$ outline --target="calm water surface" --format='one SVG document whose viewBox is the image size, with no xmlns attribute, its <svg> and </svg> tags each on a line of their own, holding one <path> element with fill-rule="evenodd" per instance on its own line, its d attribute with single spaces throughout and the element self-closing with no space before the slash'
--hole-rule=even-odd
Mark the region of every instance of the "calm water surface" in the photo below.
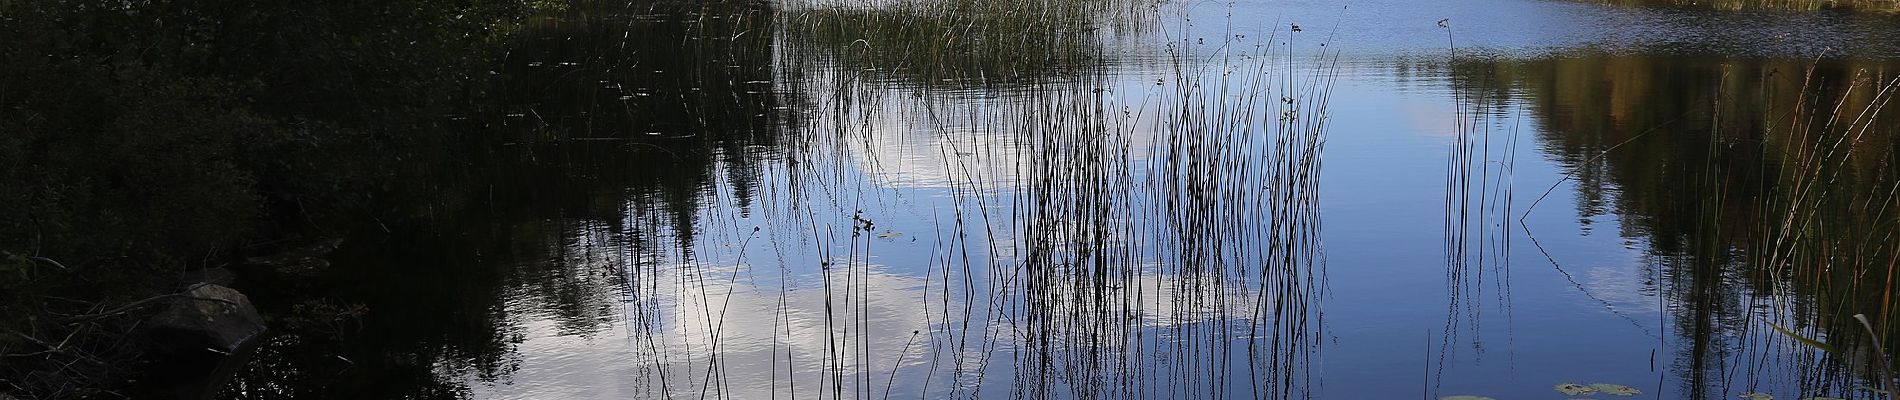
<svg viewBox="0 0 1900 400">
<path fill-rule="evenodd" d="M 581 6 L 531 23 L 497 72 L 510 114 L 475 118 L 513 137 L 501 169 L 458 172 L 446 202 L 484 202 L 481 211 L 354 242 L 339 257 L 363 283 L 335 289 L 371 309 L 340 345 L 285 334 L 268 345 L 234 386 L 242 393 L 284 392 L 371 397 L 570 398 L 1408 398 L 1477 395 L 1499 398 L 1555 398 L 1557 383 L 1629 385 L 1648 398 L 1732 398 L 1751 391 L 1783 398 L 1872 396 L 1866 337 L 1847 315 L 1893 315 L 1881 289 L 1892 259 L 1893 118 L 1861 117 L 1900 68 L 1900 17 L 1880 14 L 1615 7 L 1563 1 L 1118 2 L 1081 11 L 1047 7 L 1039 23 L 996 27 L 974 40 L 936 40 L 960 17 L 907 15 L 902 6 L 749 5 L 696 8 Z M 1824 353 L 1774 331 L 1775 325 L 1836 345 Z"/>
</svg>

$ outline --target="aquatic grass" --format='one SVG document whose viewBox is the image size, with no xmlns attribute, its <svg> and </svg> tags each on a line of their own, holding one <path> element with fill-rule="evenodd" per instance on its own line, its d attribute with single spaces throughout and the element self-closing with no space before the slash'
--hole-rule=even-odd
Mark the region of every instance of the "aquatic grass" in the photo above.
<svg viewBox="0 0 1900 400">
<path fill-rule="evenodd" d="M 1808 394 L 1848 393 L 1857 382 L 1875 381 L 1874 351 L 1847 315 L 1863 312 L 1881 322 L 1875 311 L 1891 301 L 1894 219 L 1889 210 L 1894 197 L 1892 150 L 1895 117 L 1880 113 L 1892 75 L 1882 63 L 1852 60 L 1683 61 L 1679 59 L 1581 53 L 1552 59 L 1474 62 L 1475 66 L 1451 66 L 1455 93 L 1491 92 L 1487 84 L 1503 85 L 1502 97 L 1525 96 L 1516 106 L 1537 116 L 1543 149 L 1564 165 L 1563 175 L 1519 217 L 1519 225 L 1552 265 L 1583 293 L 1646 332 L 1650 329 L 1580 283 L 1565 268 L 1568 261 L 1540 245 L 1525 217 L 1547 211 L 1551 194 L 1566 183 L 1575 185 L 1576 218 L 1587 235 L 1593 220 L 1612 212 L 1618 232 L 1644 253 L 1639 273 L 1667 311 L 1661 322 L 1672 336 L 1657 336 L 1659 348 L 1670 348 L 1683 395 L 1734 390 L 1764 391 L 1797 388 Z M 1846 350 L 1837 353 L 1814 350 L 1795 337 L 1815 339 Z M 1459 168 L 1447 180 L 1457 182 Z"/>
<path fill-rule="evenodd" d="M 874 141 L 895 139 L 876 129 L 891 118 L 924 131 L 937 144 L 953 207 L 939 224 L 928 309 L 936 322 L 921 340 L 926 351 L 924 384 L 954 398 L 1006 393 L 1030 399 L 1252 394 L 1262 397 L 1300 397 L 1311 384 L 1302 372 L 1317 350 L 1318 294 L 1324 280 L 1318 245 L 1317 182 L 1329 78 L 1326 58 L 1312 70 L 1277 70 L 1271 46 L 1236 45 L 1237 51 L 1203 53 L 1187 40 L 1166 57 L 1175 67 L 1153 87 L 1113 85 L 1101 63 L 1089 63 L 1027 90 L 1007 80 L 978 80 L 926 85 L 865 78 L 852 63 L 825 65 L 842 49 L 819 47 L 815 95 L 820 113 L 795 149 L 801 175 L 811 172 L 829 206 L 808 209 L 829 214 L 883 201 L 883 190 L 850 176 L 904 163 L 869 154 Z M 826 393 L 870 393 L 849 383 L 865 371 L 834 363 Z M 841 154 L 875 158 L 866 172 L 840 171 Z M 989 382 L 995 368 L 1008 368 L 1011 381 Z M 861 347 L 828 358 L 867 358 Z M 847 241 L 870 240 L 872 230 L 860 230 Z M 838 314 L 848 320 L 854 315 L 847 304 Z M 869 249 L 839 261 L 862 259 Z"/>
<path fill-rule="evenodd" d="M 1454 362 L 1456 350 L 1453 344 L 1463 339 L 1476 342 L 1482 339 L 1484 313 L 1487 308 L 1495 308 L 1503 313 L 1507 333 L 1511 330 L 1511 243 L 1515 233 L 1510 222 L 1515 201 L 1514 173 L 1521 115 L 1508 114 L 1522 109 L 1509 103 L 1508 94 L 1500 91 L 1493 71 L 1478 71 L 1472 85 L 1454 85 L 1452 89 L 1453 113 L 1452 137 L 1444 186 L 1444 223 L 1447 308 L 1431 390 L 1436 391 L 1443 373 Z M 1447 62 L 1453 65 L 1468 65 L 1473 62 L 1459 53 L 1453 33 L 1453 20 L 1438 20 L 1438 26 L 1446 31 Z M 1485 356 L 1483 347 L 1475 347 L 1475 357 L 1481 359 Z M 1493 133 L 1494 129 L 1504 130 L 1505 123 L 1511 124 L 1507 131 Z M 1486 299 L 1487 289 L 1494 298 Z"/>
<path fill-rule="evenodd" d="M 1741 367 L 1779 371 L 1775 374 L 1750 375 L 1749 391 L 1782 384 L 1817 393 L 1845 393 L 1853 383 L 1843 372 L 1877 370 L 1848 353 L 1811 352 L 1796 338 L 1821 338 L 1836 346 L 1857 347 L 1854 340 L 1826 340 L 1862 336 L 1846 317 L 1892 301 L 1870 295 L 1887 290 L 1882 282 L 1892 259 L 1892 219 L 1877 216 L 1893 199 L 1887 163 L 1868 161 L 1888 159 L 1892 119 L 1878 115 L 1890 96 L 1891 78 L 1873 79 L 1837 65 L 1792 62 L 1761 65 L 1725 65 L 1696 85 L 1709 100 L 1691 101 L 1707 108 L 1682 110 L 1679 117 L 1631 125 L 1651 126 L 1577 163 L 1577 172 L 1628 170 L 1619 164 L 1654 156 L 1643 152 L 1671 154 L 1677 169 L 1642 173 L 1683 189 L 1655 192 L 1655 187 L 1627 184 L 1621 189 L 1624 223 L 1655 233 L 1649 244 L 1664 297 L 1682 310 L 1673 315 L 1688 369 L 1686 393 L 1728 387 L 1727 369 Z M 1698 133 L 1690 140 L 1649 133 L 1659 129 Z"/>
<path fill-rule="evenodd" d="M 748 46 L 769 46 L 771 99 L 739 109 L 773 116 L 673 139 L 668 157 L 737 171 L 695 178 L 704 185 L 629 197 L 621 222 L 577 228 L 607 234 L 571 245 L 577 253 L 605 252 L 625 242 L 627 254 L 599 258 L 621 273 L 629 334 L 639 351 L 637 378 L 646 395 L 716 397 L 991 398 L 1311 397 L 1322 334 L 1325 272 L 1318 194 L 1334 58 L 1328 53 L 1296 57 L 1275 39 L 1170 40 L 1165 54 L 1132 57 L 1164 60 L 1169 70 L 1135 80 L 1114 68 L 1120 50 L 1105 47 L 1096 28 L 1120 29 L 1117 14 L 1142 7 L 1132 2 L 986 2 L 794 5 L 770 15 L 769 34 L 743 23 L 699 23 L 689 28 L 697 38 L 755 38 L 732 44 L 738 66 L 754 60 Z M 642 67 L 586 59 L 555 78 L 584 89 L 617 76 L 594 72 Z M 544 120 L 557 137 L 598 128 L 602 112 Z M 901 264 L 888 243 L 909 237 L 929 245 L 928 265 Z M 739 79 L 703 72 L 668 90 L 719 86 L 694 79 Z M 748 365 L 734 351 L 770 352 L 766 366 Z M 771 151 L 751 153 L 728 150 L 728 142 L 769 144 Z M 894 304 L 916 307 L 902 314 L 922 320 L 893 321 L 883 308 Z M 659 22 L 599 17 L 588 24 Z M 908 282 L 901 292 L 881 287 L 900 276 Z M 588 35 L 589 42 L 615 43 L 610 35 Z M 622 150 L 660 156 L 645 146 Z M 772 139 L 719 139 L 748 134 Z"/>
<path fill-rule="evenodd" d="M 952 87 L 972 82 L 985 87 L 1032 84 L 1079 74 L 1106 60 L 1101 41 L 1116 32 L 1140 30 L 1144 13 L 1132 10 L 1137 0 L 977 0 L 943 1 L 903 0 L 869 5 L 833 3 L 824 1 L 802 2 L 788 6 L 788 35 L 798 43 L 827 49 L 838 65 L 874 72 L 885 79 L 902 80 L 921 85 Z"/>
<path fill-rule="evenodd" d="M 1781 160 L 1783 171 L 1772 178 L 1784 189 L 1765 199 L 1761 217 L 1764 228 L 1753 234 L 1760 246 L 1749 262 L 1769 279 L 1786 279 L 1797 289 L 1813 291 L 1817 297 L 1809 309 L 1776 308 L 1786 318 L 1822 318 L 1800 334 L 1812 337 L 1839 336 L 1853 337 L 1861 327 L 1873 350 L 1869 370 L 1882 372 L 1873 386 L 1885 388 L 1892 384 L 1886 372 L 1892 364 L 1880 343 L 1893 343 L 1891 335 L 1883 332 L 1894 324 L 1893 294 L 1894 225 L 1885 212 L 1897 199 L 1887 183 L 1894 175 L 1883 168 L 1870 171 L 1863 157 L 1892 158 L 1891 150 L 1870 151 L 1863 148 L 1891 141 L 1892 118 L 1880 115 L 1900 88 L 1900 79 L 1866 75 L 1863 70 L 1840 87 L 1828 87 L 1816 66 L 1810 66 L 1794 91 L 1795 102 L 1779 106 L 1769 134 L 1788 138 L 1775 157 Z M 1874 312 L 1874 323 L 1862 314 Z"/>
</svg>

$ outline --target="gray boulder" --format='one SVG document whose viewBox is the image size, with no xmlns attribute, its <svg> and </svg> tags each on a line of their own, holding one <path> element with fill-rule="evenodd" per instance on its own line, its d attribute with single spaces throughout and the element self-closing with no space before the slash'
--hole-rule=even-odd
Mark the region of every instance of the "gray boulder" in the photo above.
<svg viewBox="0 0 1900 400">
<path fill-rule="evenodd" d="M 158 386 L 149 389 L 161 398 L 190 399 L 212 399 L 228 378 L 240 369 L 263 336 L 267 326 L 246 296 L 233 289 L 213 284 L 199 284 L 173 300 L 161 311 L 145 321 L 143 339 L 149 364 L 147 382 Z"/>
</svg>

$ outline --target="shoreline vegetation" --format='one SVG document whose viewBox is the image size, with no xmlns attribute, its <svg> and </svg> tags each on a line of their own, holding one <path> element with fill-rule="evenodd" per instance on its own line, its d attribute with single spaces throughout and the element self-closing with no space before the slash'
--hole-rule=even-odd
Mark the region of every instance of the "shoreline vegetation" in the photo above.
<svg viewBox="0 0 1900 400">
<path fill-rule="evenodd" d="M 1601 3 L 1622 6 L 1668 6 L 1690 8 L 1698 8 L 1729 11 L 1754 10 L 1773 10 L 1796 11 L 1833 10 L 1867 11 L 1880 12 L 1900 12 L 1900 1 L 1890 0 L 1592 0 Z"/>
<path fill-rule="evenodd" d="M 497 185 L 542 188 L 530 182 L 581 180 L 654 183 L 654 196 L 689 206 L 721 162 L 735 176 L 759 173 L 740 156 L 748 147 L 772 145 L 771 138 L 731 139 L 689 132 L 656 144 L 627 140 L 641 155 L 601 155 L 557 146 L 647 126 L 607 118 L 588 105 L 560 104 L 571 115 L 538 114 L 538 106 L 564 101 L 587 103 L 597 81 L 639 81 L 608 70 L 524 70 L 509 44 L 588 32 L 587 23 L 625 23 L 602 15 L 624 10 L 605 2 L 546 0 L 397 0 L 365 5 L 263 3 L 233 0 L 183 2 L 54 0 L 0 2 L 0 92 L 0 375 L 0 398 L 136 398 L 149 361 L 136 339 L 145 320 L 201 282 L 243 280 L 270 329 L 296 332 L 306 342 L 369 340 L 351 329 L 379 311 L 359 299 L 326 297 L 314 287 L 347 286 L 321 269 L 337 238 L 371 237 L 402 245 L 467 232 L 493 242 L 534 231 L 518 226 L 464 225 L 457 217 L 546 199 L 495 196 Z M 739 82 L 771 81 L 772 53 L 747 53 L 776 39 L 832 55 L 830 61 L 919 86 L 1025 86 L 1058 81 L 1068 72 L 1095 68 L 1102 51 L 1090 19 L 1111 15 L 1110 29 L 1140 29 L 1119 24 L 1140 12 L 1102 5 L 1149 6 L 1141 2 L 1039 1 L 1033 13 L 1009 13 L 1007 0 L 904 3 L 896 13 L 835 7 L 781 12 L 762 2 L 735 1 L 651 7 L 742 9 L 747 19 L 720 28 L 742 31 L 783 23 L 792 39 L 753 34 L 744 45 L 707 45 L 663 68 L 693 71 L 715 61 L 746 68 L 706 91 L 740 92 Z M 1197 82 L 1177 95 L 1176 140 L 1160 151 L 1217 164 L 1175 164 L 1169 212 L 1192 224 L 1177 228 L 1178 242 L 1157 243 L 1233 265 L 1286 263 L 1270 281 L 1291 298 L 1319 297 L 1318 201 L 1319 119 L 1288 117 L 1328 112 L 1323 104 L 1254 97 L 1240 110 L 1187 93 L 1278 82 Z M 1802 305 L 1813 309 L 1870 303 L 1888 349 L 1895 347 L 1893 294 L 1854 280 L 1864 274 L 1894 277 L 1889 225 L 1845 225 L 1865 215 L 1819 215 L 1820 210 L 1845 204 L 1895 201 L 1864 181 L 1893 178 L 1892 155 L 1864 148 L 1805 148 L 1763 149 L 1761 157 L 1794 156 L 1780 164 L 1839 163 L 1844 169 L 1816 168 L 1814 175 L 1757 171 L 1742 178 L 1779 181 L 1803 189 L 1745 212 L 1786 220 L 1779 232 L 1718 230 L 1723 241 L 1658 244 L 1710 259 L 1734 247 L 1775 250 L 1748 263 L 1774 278 L 1844 289 L 1836 304 Z M 1732 132 L 1736 121 L 1782 126 L 1797 118 L 1791 137 L 1825 136 L 1840 145 L 1841 129 L 1868 129 L 1866 124 L 1812 125 L 1830 101 L 1861 108 L 1892 96 L 1864 94 L 1884 81 L 1854 80 L 1853 99 L 1800 86 L 1796 109 L 1728 110 L 1709 131 Z M 638 113 L 710 116 L 716 131 L 778 124 L 770 93 L 737 99 L 683 98 L 638 109 Z M 1085 184 L 1128 185 L 1126 172 L 1062 149 L 1107 127 L 1071 125 L 1045 149 L 1050 171 L 1081 171 L 1071 178 Z M 1319 341 L 1302 319 L 1248 330 L 1286 334 L 1281 363 L 1256 376 L 1280 395 L 1308 379 L 1291 368 L 1316 363 L 1300 344 Z M 1895 1 L 1603 1 L 1609 4 L 1751 9 L 1900 11 Z M 408 385 L 414 397 L 456 397 L 459 389 L 430 374 L 438 368 L 465 368 L 491 376 L 503 361 L 481 359 L 476 366 L 437 367 L 425 354 L 414 357 L 388 385 Z M 1297 174 L 1274 194 L 1296 199 L 1276 209 L 1211 216 L 1243 201 L 1270 202 L 1240 190 L 1209 198 L 1202 189 L 1289 171 Z M 1024 201 L 1052 199 L 1047 220 L 1117 219 L 1094 214 L 1100 195 L 1054 182 Z M 1071 267 L 1089 265 L 1057 238 L 1044 238 L 1038 254 L 1060 259 L 1033 271 L 1051 283 L 1074 277 Z M 1226 254 L 1209 238 L 1294 237 L 1260 254 Z M 1231 125 L 1281 132 L 1283 142 L 1228 149 Z M 1625 207 L 1679 207 L 1710 218 L 1734 218 L 1726 197 L 1713 204 L 1633 203 Z M 1072 288 L 1053 283 L 1042 300 L 1052 305 L 1083 294 L 1107 297 L 1108 286 Z M 1206 222 L 1210 217 L 1288 219 L 1297 226 L 1230 227 Z M 484 331 L 434 352 L 501 346 L 503 333 Z M 1835 180 L 1854 181 L 1861 192 L 1804 194 Z M 597 171 L 557 164 L 566 157 L 612 160 Z M 1573 159 L 1601 149 L 1603 137 L 1556 142 L 1591 144 L 1565 152 Z M 1286 82 L 1301 96 L 1325 96 L 1325 82 Z M 1593 172 L 1598 192 L 1620 164 L 1614 157 Z M 1118 327 L 1061 319 L 1089 334 L 1119 333 Z M 1719 187 L 1736 178 L 1711 172 L 1684 180 Z M 259 357 L 293 368 L 298 357 L 272 348 Z M 1710 88 L 1730 97 L 1752 95 L 1738 80 Z M 1812 337 L 1834 336 L 1840 324 L 1796 327 Z M 494 304 L 468 305 L 457 318 L 484 319 Z M 1498 86 L 1556 84 L 1522 71 L 1507 71 L 1527 79 Z M 1072 355 L 1107 364 L 1131 360 L 1111 353 Z M 1718 139 L 1706 145 L 1771 142 L 1766 136 Z M 262 387 L 277 371 L 238 371 Z M 1101 152 L 1126 151 L 1125 143 L 1098 143 Z M 625 212 L 614 205 L 588 204 L 602 214 Z M 1688 302 L 1721 294 L 1673 293 Z M 1852 263 L 1852 271 L 1824 271 L 1832 263 Z M 1258 154 L 1274 154 L 1269 164 L 1247 164 Z M 1547 129 L 1561 135 L 1603 127 Z M 1098 109 L 1047 110 L 1065 116 Z M 434 232 L 391 232 L 406 225 Z M 673 174 L 680 164 L 703 168 Z"/>
<path fill-rule="evenodd" d="M 434 164 L 464 162 L 451 155 L 481 144 L 445 134 L 456 121 L 444 115 L 479 109 L 480 86 L 501 42 L 540 2 L 405 0 L 351 6 L 329 2 L 271 3 L 214 0 L 185 2 L 50 0 L 0 3 L 0 83 L 0 209 L 0 377 L 0 392 L 28 398 L 140 397 L 155 382 L 138 383 L 148 351 L 140 345 L 141 322 L 191 289 L 180 284 L 255 256 L 269 255 L 405 217 L 389 195 L 428 178 Z M 264 302 L 310 300 L 314 293 L 271 293 Z M 299 318 L 327 318 L 277 313 L 271 325 Z"/>
<path fill-rule="evenodd" d="M 1684 348 L 1674 357 L 1693 367 L 1682 391 L 1693 394 L 1719 385 L 1725 351 L 1764 357 L 1782 348 L 1803 349 L 1796 359 L 1732 361 L 1737 363 L 1794 364 L 1813 394 L 1846 395 L 1858 385 L 1876 385 L 1887 361 L 1873 349 L 1895 347 L 1898 298 L 1893 291 L 1896 228 L 1892 211 L 1900 202 L 1892 183 L 1900 181 L 1894 133 L 1900 131 L 1900 115 L 1889 110 L 1900 84 L 1889 63 L 1861 60 L 1690 60 L 1580 52 L 1533 60 L 1465 60 L 1448 66 L 1462 91 L 1490 93 L 1525 105 L 1550 156 L 1566 167 L 1579 199 L 1575 218 L 1586 221 L 1613 216 L 1624 234 L 1642 238 L 1640 248 L 1657 262 L 1650 272 L 1656 293 L 1682 309 L 1672 316 Z M 1532 223 L 1521 227 L 1534 240 L 1552 229 Z M 1521 215 L 1560 213 L 1544 204 Z M 1548 264 L 1561 269 L 1578 267 L 1554 256 Z M 1857 313 L 1872 317 L 1866 327 L 1856 318 Z"/>
</svg>

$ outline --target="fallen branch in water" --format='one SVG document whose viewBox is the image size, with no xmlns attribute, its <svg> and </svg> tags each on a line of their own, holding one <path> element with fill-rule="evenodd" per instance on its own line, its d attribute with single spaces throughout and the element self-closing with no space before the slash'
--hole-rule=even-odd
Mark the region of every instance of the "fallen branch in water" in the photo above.
<svg viewBox="0 0 1900 400">
<path fill-rule="evenodd" d="M 73 337 L 81 331 L 76 329 L 71 332 L 58 344 L 49 343 L 39 338 L 20 332 L 8 329 L 6 332 L 43 347 L 45 349 L 38 352 L 0 355 L 0 357 L 10 357 L 14 358 L 35 357 L 57 354 L 72 356 L 77 361 L 83 360 L 98 365 L 105 365 L 104 361 L 87 354 L 68 351 L 67 346 Z"/>
<path fill-rule="evenodd" d="M 70 333 L 58 344 L 51 344 L 33 336 L 8 329 L 6 332 L 41 346 L 46 349 L 37 352 L 12 354 L 0 354 L 0 357 L 34 357 L 56 353 L 65 353 L 65 346 L 79 331 L 75 330 Z"/>
<path fill-rule="evenodd" d="M 155 296 L 129 303 L 110 310 L 97 313 L 69 316 L 61 322 L 66 325 L 72 325 L 100 319 L 124 314 L 159 301 L 179 297 L 188 297 L 194 300 L 216 302 L 239 307 L 239 304 L 227 300 L 212 298 L 195 297 L 187 296 L 190 292 L 208 284 L 204 283 L 197 283 L 178 292 Z"/>
<path fill-rule="evenodd" d="M 1556 189 L 1562 183 L 1570 179 L 1584 167 L 1621 147 L 1673 123 L 1680 118 L 1661 123 L 1660 124 L 1608 148 L 1596 155 L 1576 165 L 1563 175 L 1558 181 L 1553 183 L 1548 189 L 1527 207 L 1524 213 L 1519 216 L 1520 224 L 1536 206 Z"/>
<path fill-rule="evenodd" d="M 30 256 L 26 259 L 37 262 L 42 262 L 50 264 L 63 270 L 70 270 L 72 269 L 55 260 L 46 257 L 36 256 Z"/>
<path fill-rule="evenodd" d="M 182 293 L 173 293 L 156 296 L 132 302 L 107 311 L 96 313 L 69 316 L 63 319 L 62 323 L 66 325 L 72 325 L 123 314 L 158 301 L 185 295 Z"/>
</svg>

